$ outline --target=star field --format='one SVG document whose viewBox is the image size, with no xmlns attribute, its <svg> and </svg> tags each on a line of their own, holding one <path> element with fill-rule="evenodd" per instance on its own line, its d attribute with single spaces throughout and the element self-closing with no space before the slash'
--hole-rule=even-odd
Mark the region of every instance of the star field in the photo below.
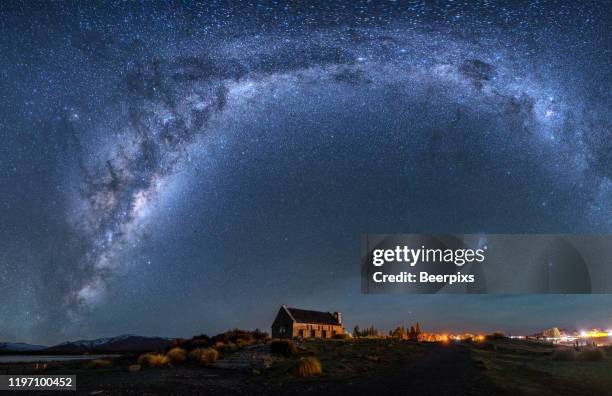
<svg viewBox="0 0 612 396">
<path fill-rule="evenodd" d="M 612 9 L 608 3 L 540 1 L 522 4 L 499 2 L 276 2 L 136 3 L 111 2 L 98 6 L 74 2 L 10 2 L 0 6 L 1 87 L 0 148 L 0 286 L 4 303 L 0 305 L 0 340 L 48 342 L 130 333 L 184 336 L 236 327 L 268 328 L 279 303 L 343 312 L 348 326 L 374 324 L 383 328 L 416 319 L 431 329 L 532 331 L 545 327 L 612 326 L 610 296 L 368 296 L 360 294 L 359 239 L 363 232 L 609 233 L 612 229 L 612 139 L 610 109 L 611 34 L 607 24 Z"/>
</svg>

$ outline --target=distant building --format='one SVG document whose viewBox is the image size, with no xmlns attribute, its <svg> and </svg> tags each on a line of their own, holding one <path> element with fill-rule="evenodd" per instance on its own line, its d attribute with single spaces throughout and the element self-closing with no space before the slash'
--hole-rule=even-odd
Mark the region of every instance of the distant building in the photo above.
<svg viewBox="0 0 612 396">
<path fill-rule="evenodd" d="M 282 305 L 272 325 L 272 338 L 330 338 L 337 334 L 344 334 L 344 329 L 342 323 L 341 313 L 337 312 L 332 313 L 292 308 Z"/>
</svg>

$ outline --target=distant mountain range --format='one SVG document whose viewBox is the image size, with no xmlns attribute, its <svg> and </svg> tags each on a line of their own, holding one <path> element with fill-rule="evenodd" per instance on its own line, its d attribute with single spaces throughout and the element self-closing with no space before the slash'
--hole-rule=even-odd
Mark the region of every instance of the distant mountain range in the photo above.
<svg viewBox="0 0 612 396">
<path fill-rule="evenodd" d="M 156 337 L 147 337 L 130 334 L 107 338 L 102 338 L 90 340 L 81 340 L 65 342 L 60 344 L 49 347 L 22 343 L 0 343 L 0 352 L 17 352 L 21 353 L 30 352 L 50 354 L 60 354 L 97 353 L 116 353 L 135 352 L 152 351 L 167 348 L 172 340 L 168 338 Z"/>
<path fill-rule="evenodd" d="M 0 343 L 0 351 L 14 351 L 19 352 L 32 351 L 36 351 L 48 348 L 47 346 L 27 344 L 25 343 L 10 343 L 6 342 L 4 343 Z"/>
</svg>

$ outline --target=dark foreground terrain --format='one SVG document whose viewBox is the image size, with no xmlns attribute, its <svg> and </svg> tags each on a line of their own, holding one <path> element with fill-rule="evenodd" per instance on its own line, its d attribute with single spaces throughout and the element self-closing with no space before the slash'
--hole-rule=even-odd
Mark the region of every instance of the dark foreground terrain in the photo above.
<svg viewBox="0 0 612 396">
<path fill-rule="evenodd" d="M 408 394 L 443 395 L 612 395 L 612 359 L 605 357 L 598 361 L 568 360 L 560 361 L 554 357 L 553 348 L 549 346 L 501 340 L 486 341 L 481 343 L 421 343 L 393 340 L 364 339 L 319 341 L 303 343 L 296 355 L 288 357 L 272 356 L 268 368 L 241 366 L 249 349 L 226 354 L 213 367 L 202 367 L 191 363 L 157 368 L 143 367 L 137 371 L 128 371 L 130 359 L 117 359 L 108 367 L 98 367 L 82 362 L 48 366 L 42 373 L 40 369 L 35 374 L 77 374 L 77 393 L 95 395 L 120 394 L 281 395 L 404 395 Z M 292 370 L 299 358 L 313 356 L 320 360 L 323 371 L 321 375 L 305 378 L 297 377 Z M 0 373 L 31 373 L 31 366 L 0 365 Z M 252 351 L 267 351 L 267 344 L 251 345 Z M 237 367 L 229 368 L 231 362 L 240 363 Z"/>
</svg>

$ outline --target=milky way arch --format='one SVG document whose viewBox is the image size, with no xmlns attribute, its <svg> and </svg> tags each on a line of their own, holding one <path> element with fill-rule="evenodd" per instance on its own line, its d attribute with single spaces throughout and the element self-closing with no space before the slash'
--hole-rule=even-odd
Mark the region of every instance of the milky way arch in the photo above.
<svg viewBox="0 0 612 396">
<path fill-rule="evenodd" d="M 73 226 L 80 239 L 83 252 L 64 297 L 64 307 L 74 321 L 103 299 L 107 282 L 125 266 L 124 252 L 137 245 L 146 231 L 145 219 L 154 209 L 155 203 L 182 164 L 189 161 L 189 149 L 194 145 L 213 145 L 223 131 L 222 118 L 245 117 L 260 101 L 272 101 L 284 95 L 303 95 L 306 87 L 313 86 L 327 90 L 335 97 L 368 89 L 397 92 L 415 102 L 434 102 L 443 96 L 445 102 L 453 102 L 472 116 L 478 112 L 500 118 L 498 135 L 488 137 L 500 143 L 488 145 L 490 150 L 498 150 L 508 141 L 520 141 L 550 146 L 558 153 L 558 158 L 579 178 L 587 172 L 596 174 L 598 189 L 593 190 L 593 208 L 608 205 L 611 141 L 606 117 L 588 111 L 587 105 L 564 90 L 562 82 L 547 78 L 545 65 L 538 65 L 506 50 L 499 42 L 473 44 L 436 35 L 419 34 L 402 29 L 386 30 L 371 29 L 336 32 L 316 31 L 297 37 L 279 38 L 268 36 L 222 41 L 191 50 L 189 55 L 177 54 L 137 60 L 129 66 L 116 89 L 118 105 L 114 123 L 121 128 L 111 134 L 103 150 L 93 156 L 98 159 L 93 166 L 82 166 L 75 206 Z M 432 133 L 432 128 L 405 132 L 435 152 L 437 141 L 460 141 L 464 132 L 452 128 L 453 123 L 465 115 L 459 110 L 453 115 L 441 115 L 445 127 Z M 402 117 L 410 117 L 411 108 L 400 111 Z"/>
</svg>

